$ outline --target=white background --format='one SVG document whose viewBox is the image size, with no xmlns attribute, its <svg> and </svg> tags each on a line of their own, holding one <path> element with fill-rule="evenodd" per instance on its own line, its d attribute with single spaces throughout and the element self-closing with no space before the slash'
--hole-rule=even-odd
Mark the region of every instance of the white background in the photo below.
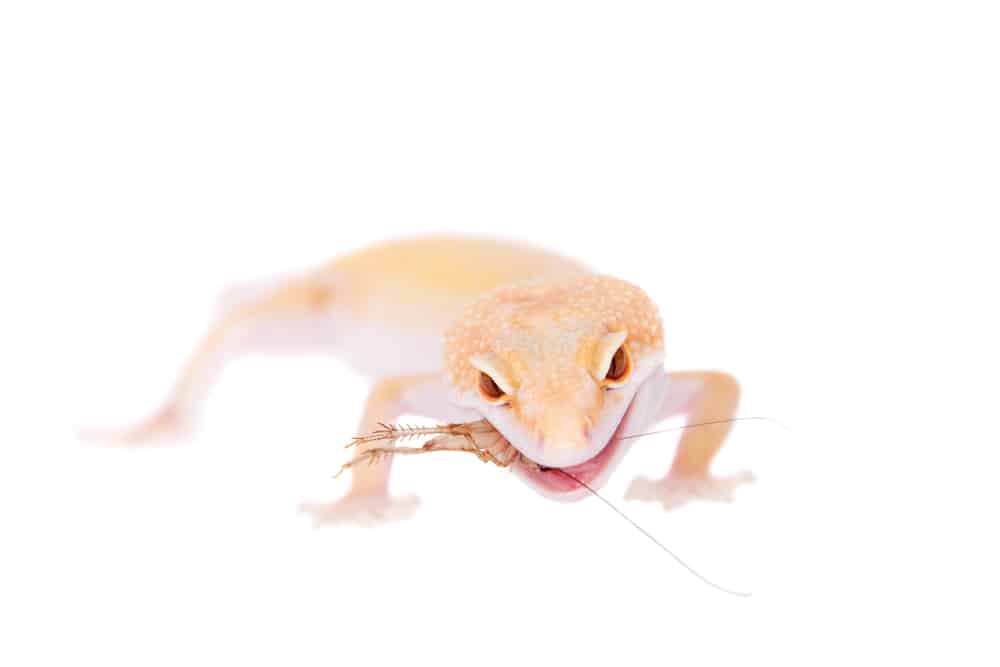
<svg viewBox="0 0 1000 667">
<path fill-rule="evenodd" d="M 0 662 L 7 665 L 655 664 L 876 664 L 914 658 L 957 664 L 996 664 L 997 492 L 995 230 L 998 219 L 998 21 L 987 2 L 573 2 L 8 2 L 0 10 L 0 204 L 3 312 L 0 447 Z M 77 424 L 126 422 L 154 408 L 212 315 L 214 297 L 228 282 L 296 270 L 377 239 L 436 230 L 520 238 L 561 250 L 641 285 L 659 301 L 667 324 L 669 368 L 723 367 L 741 379 L 746 394 L 741 414 L 779 418 L 792 432 L 755 421 L 737 425 L 717 469 L 753 468 L 761 479 L 728 506 L 694 505 L 670 513 L 620 499 L 631 477 L 662 472 L 677 438 L 662 435 L 637 445 L 604 492 L 635 519 L 718 583 L 755 592 L 750 600 L 726 597 L 696 581 L 597 501 L 549 504 L 501 470 L 447 454 L 398 462 L 393 490 L 424 498 L 416 519 L 389 527 L 313 529 L 294 509 L 301 500 L 336 497 L 344 483 L 331 481 L 364 400 L 365 382 L 331 359 L 247 359 L 230 367 L 212 396 L 199 436 L 180 447 L 134 451 L 82 446 L 73 435 Z"/>
</svg>

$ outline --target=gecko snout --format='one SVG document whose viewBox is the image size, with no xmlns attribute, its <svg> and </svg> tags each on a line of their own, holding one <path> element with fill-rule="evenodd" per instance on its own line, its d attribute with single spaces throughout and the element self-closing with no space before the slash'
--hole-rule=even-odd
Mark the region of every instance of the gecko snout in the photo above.
<svg viewBox="0 0 1000 667">
<path fill-rule="evenodd" d="M 585 370 L 573 367 L 555 369 L 538 377 L 523 380 L 512 405 L 515 420 L 522 429 L 521 443 L 514 441 L 515 446 L 523 443 L 522 453 L 541 465 L 551 467 L 569 467 L 590 459 L 600 450 L 601 444 L 594 442 L 593 430 L 603 405 L 603 392 Z"/>
<path fill-rule="evenodd" d="M 594 455 L 591 439 L 591 429 L 588 422 L 577 415 L 562 415 L 545 419 L 536 431 L 539 451 L 535 458 L 539 464 L 550 467 L 563 467 L 572 466 L 587 460 Z"/>
</svg>

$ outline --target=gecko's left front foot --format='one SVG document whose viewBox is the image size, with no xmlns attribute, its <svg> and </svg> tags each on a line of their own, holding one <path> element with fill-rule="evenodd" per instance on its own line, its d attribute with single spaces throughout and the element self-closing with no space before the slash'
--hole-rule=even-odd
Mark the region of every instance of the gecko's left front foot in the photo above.
<svg viewBox="0 0 1000 667">
<path fill-rule="evenodd" d="M 304 502 L 299 507 L 299 511 L 312 517 L 314 527 L 318 528 L 325 524 L 348 523 L 365 526 L 371 526 L 382 523 L 407 519 L 413 516 L 419 504 L 419 499 L 415 496 L 391 497 L 385 494 L 350 493 L 333 502 Z"/>
<path fill-rule="evenodd" d="M 732 502 L 734 491 L 737 487 L 755 482 L 755 477 L 750 471 L 742 471 L 732 475 L 717 477 L 709 475 L 689 475 L 669 474 L 664 478 L 655 480 L 647 477 L 638 477 L 633 480 L 626 493 L 626 499 L 660 502 L 666 510 L 671 510 L 693 500 L 702 500 L 720 502 Z"/>
<path fill-rule="evenodd" d="M 135 425 L 122 428 L 99 428 L 87 427 L 78 429 L 78 437 L 85 442 L 130 446 L 174 444 L 190 437 L 193 433 L 191 420 L 178 409 L 172 406 L 167 406 L 149 418 Z"/>
</svg>

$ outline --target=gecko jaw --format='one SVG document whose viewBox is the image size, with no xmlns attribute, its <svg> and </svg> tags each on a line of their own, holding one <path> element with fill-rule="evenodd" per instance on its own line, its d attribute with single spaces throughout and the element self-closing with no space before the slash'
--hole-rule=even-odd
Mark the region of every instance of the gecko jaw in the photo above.
<svg viewBox="0 0 1000 667">
<path fill-rule="evenodd" d="M 564 500 L 574 500 L 585 496 L 585 491 L 573 477 L 589 486 L 599 485 L 619 460 L 622 447 L 620 432 L 628 414 L 627 409 L 610 438 L 594 456 L 584 462 L 570 466 L 560 467 L 544 467 L 522 454 L 527 463 L 518 461 L 512 466 L 515 474 L 537 491 L 554 498 Z"/>
</svg>

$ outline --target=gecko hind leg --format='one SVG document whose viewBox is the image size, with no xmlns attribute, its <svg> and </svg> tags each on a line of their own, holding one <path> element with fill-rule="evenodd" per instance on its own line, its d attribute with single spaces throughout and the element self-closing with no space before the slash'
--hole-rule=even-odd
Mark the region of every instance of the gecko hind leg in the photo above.
<svg viewBox="0 0 1000 667">
<path fill-rule="evenodd" d="M 332 300 L 332 287 L 320 277 L 306 278 L 239 290 L 239 298 L 224 304 L 223 311 L 190 356 L 165 404 L 151 416 L 132 425 L 118 428 L 86 428 L 80 430 L 80 437 L 87 440 L 129 445 L 138 445 L 177 440 L 191 433 L 199 408 L 226 365 L 238 357 L 254 352 L 271 352 L 290 353 L 306 351 L 313 352 L 328 344 L 323 327 L 326 311 Z"/>
</svg>

